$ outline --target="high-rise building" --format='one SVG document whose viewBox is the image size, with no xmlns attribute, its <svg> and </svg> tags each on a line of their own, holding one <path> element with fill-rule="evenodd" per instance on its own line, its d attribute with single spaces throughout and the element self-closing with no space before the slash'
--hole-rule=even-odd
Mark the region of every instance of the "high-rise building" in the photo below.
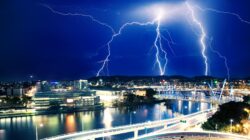
<svg viewBox="0 0 250 140">
<path fill-rule="evenodd" d="M 86 80 L 79 79 L 81 80 L 74 81 L 74 89 L 77 90 L 83 90 L 88 88 L 88 81 Z"/>
</svg>

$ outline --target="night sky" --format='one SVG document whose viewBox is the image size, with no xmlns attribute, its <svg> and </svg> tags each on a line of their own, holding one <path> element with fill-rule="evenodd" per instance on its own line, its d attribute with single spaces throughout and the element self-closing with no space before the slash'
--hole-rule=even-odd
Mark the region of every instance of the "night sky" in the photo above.
<svg viewBox="0 0 250 140">
<path fill-rule="evenodd" d="M 42 5 L 45 4 L 60 12 L 66 12 L 88 14 L 103 22 L 107 23 L 117 31 L 122 24 L 133 21 L 144 22 L 152 20 L 152 16 L 139 10 L 154 4 L 180 4 L 186 2 L 182 0 L 167 0 L 163 1 L 141 0 L 128 0 L 124 1 L 114 0 L 29 0 L 0 0 L 0 80 L 23 80 L 28 79 L 30 75 L 34 75 L 35 79 L 59 80 L 68 79 L 77 79 L 95 76 L 98 70 L 101 66 L 102 59 L 107 55 L 107 48 L 106 44 L 112 36 L 111 30 L 92 21 L 88 17 L 72 16 L 63 16 L 53 13 L 47 8 Z M 243 23 L 234 16 L 227 14 L 221 14 L 209 11 L 200 11 L 196 9 L 196 16 L 201 20 L 205 27 L 207 35 L 206 42 L 208 46 L 206 53 L 209 60 L 209 75 L 222 77 L 226 77 L 227 73 L 224 64 L 224 60 L 210 50 L 209 46 L 210 40 L 213 39 L 211 45 L 223 55 L 227 57 L 230 70 L 231 77 L 243 77 L 250 76 L 250 24 Z M 155 63 L 155 50 L 152 46 L 155 38 L 155 26 L 129 26 L 124 31 L 121 36 L 115 38 L 111 45 L 111 55 L 109 63 L 109 75 L 160 75 Z M 161 34 L 167 37 L 169 32 L 174 42 L 172 47 L 173 51 L 167 46 L 167 42 L 163 40 L 163 44 L 167 51 L 169 60 L 166 72 L 166 75 L 177 75 L 192 76 L 204 74 L 204 66 L 202 57 L 200 52 L 199 35 L 199 30 L 193 24 L 191 20 L 182 16 L 176 16 L 161 24 Z M 237 13 L 244 19 L 250 21 L 250 0 L 201 0 L 190 2 L 204 8 L 214 8 L 218 10 Z M 102 75 L 107 75 L 106 68 Z M 183 11 L 184 14 L 189 11 Z"/>
</svg>

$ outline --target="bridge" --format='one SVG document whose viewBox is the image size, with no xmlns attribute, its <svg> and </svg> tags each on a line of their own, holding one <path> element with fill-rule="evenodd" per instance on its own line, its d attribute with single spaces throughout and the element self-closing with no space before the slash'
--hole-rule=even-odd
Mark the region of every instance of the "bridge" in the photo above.
<svg viewBox="0 0 250 140">
<path fill-rule="evenodd" d="M 195 113 L 178 117 L 170 119 L 160 120 L 151 122 L 147 122 L 129 125 L 120 126 L 116 127 L 99 129 L 87 131 L 78 132 L 74 133 L 61 135 L 43 139 L 46 140 L 64 140 L 69 139 L 73 140 L 80 139 L 93 140 L 96 138 L 100 138 L 115 135 L 127 133 L 132 132 L 134 133 L 134 139 L 138 139 L 138 132 L 141 130 L 149 129 L 154 128 L 162 128 L 157 131 L 167 130 L 171 131 L 172 130 L 176 130 L 185 128 L 190 125 L 194 125 L 196 124 L 204 121 L 213 114 L 216 110 L 217 109 L 207 109 L 209 110 L 202 111 Z M 185 123 L 185 125 L 183 125 L 183 120 Z"/>
<path fill-rule="evenodd" d="M 151 134 L 163 132 L 178 131 L 184 130 L 191 126 L 194 126 L 203 122 L 207 120 L 207 118 L 211 117 L 212 115 L 216 110 L 214 107 L 214 109 L 210 109 L 187 115 L 181 116 L 174 118 L 162 120 L 156 120 L 158 121 L 140 123 L 129 125 L 120 126 L 109 128 L 96 129 L 87 131 L 77 132 L 69 134 L 65 134 L 48 138 L 43 139 L 46 140 L 67 140 L 65 139 L 75 140 L 79 139 L 92 140 L 99 138 L 110 137 L 108 136 L 123 134 L 133 132 L 134 134 L 134 138 L 132 139 L 138 139 L 139 130 L 140 131 L 142 130 L 153 129 L 153 128 L 158 129 L 150 133 Z M 218 103 L 218 104 L 225 103 L 231 101 L 241 101 L 242 99 L 241 97 L 229 96 L 222 96 L 222 91 L 218 99 L 217 94 L 215 94 L 209 98 L 204 98 L 204 96 L 201 96 L 197 98 L 197 96 L 184 96 L 172 94 L 159 94 L 155 95 L 156 98 L 161 99 L 187 100 L 188 101 L 197 101 L 201 102 Z"/>
<path fill-rule="evenodd" d="M 220 99 L 216 97 L 215 96 L 202 98 L 198 97 L 198 98 L 194 96 L 186 96 L 174 95 L 158 94 L 160 95 L 155 95 L 155 99 L 156 98 L 160 100 L 167 99 L 174 100 L 191 101 L 199 102 L 212 103 L 221 104 L 226 103 L 232 101 L 238 102 L 243 100 L 242 97 L 238 97 L 234 96 L 235 97 L 227 96 L 222 96 L 221 99 Z"/>
</svg>

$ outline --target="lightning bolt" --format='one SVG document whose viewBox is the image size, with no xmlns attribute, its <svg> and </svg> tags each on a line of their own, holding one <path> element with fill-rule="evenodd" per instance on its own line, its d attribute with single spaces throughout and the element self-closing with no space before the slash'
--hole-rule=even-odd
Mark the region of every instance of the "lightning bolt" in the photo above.
<svg viewBox="0 0 250 140">
<path fill-rule="evenodd" d="M 201 33 L 199 41 L 201 46 L 201 53 L 204 60 L 205 68 L 204 76 L 205 74 L 207 77 L 208 73 L 208 58 L 206 54 L 206 49 L 207 47 L 205 41 L 206 37 L 206 33 L 204 28 L 202 22 L 200 22 L 197 18 L 194 13 L 193 6 L 192 8 L 188 2 L 185 3 L 187 7 L 191 14 L 192 21 L 199 27 Z"/>
<path fill-rule="evenodd" d="M 146 22 L 138 22 L 132 21 L 134 22 L 128 22 L 124 24 L 120 27 L 118 32 L 113 34 L 110 40 L 108 41 L 106 45 L 108 46 L 108 52 L 109 52 L 105 59 L 104 58 L 103 63 L 101 67 L 98 71 L 96 75 L 96 76 L 100 76 L 100 73 L 104 70 L 105 66 L 107 66 L 110 56 L 111 56 L 110 47 L 114 39 L 122 34 L 122 31 L 128 26 L 145 26 L 152 25 L 156 24 L 156 37 L 154 41 L 154 46 L 156 50 L 155 56 L 156 62 L 158 66 L 160 75 L 164 75 L 166 70 L 168 60 L 167 57 L 167 52 L 163 49 L 162 40 L 161 35 L 162 37 L 160 30 L 160 18 L 157 18 L 152 21 Z M 164 55 L 164 64 L 161 63 L 161 58 L 160 53 L 163 53 Z"/>
<path fill-rule="evenodd" d="M 246 24 L 250 24 L 250 21 L 243 19 L 239 14 L 232 12 L 223 11 L 211 8 L 202 8 L 196 5 L 195 8 L 199 9 L 199 10 L 204 12 L 206 11 L 213 12 L 219 14 L 224 14 L 233 16 L 239 20 L 241 22 Z M 219 51 L 215 50 L 212 46 L 210 42 L 210 45 L 211 51 L 218 55 L 218 56 L 224 60 L 224 64 L 227 72 L 227 77 L 229 81 L 230 78 L 230 70 L 228 65 L 228 61 L 226 57 L 222 55 Z M 197 20 L 194 15 L 194 12 L 191 6 L 186 2 L 187 6 L 191 12 L 192 13 L 193 21 L 196 22 L 197 26 L 198 24 L 200 28 L 205 39 L 206 36 L 204 28 L 202 27 L 202 23 Z M 201 45 L 207 47 L 204 44 L 206 43 L 202 43 L 202 36 L 201 39 Z M 204 48 L 203 46 L 203 50 L 205 53 Z M 203 52 L 203 56 L 205 59 L 204 54 Z"/>
<path fill-rule="evenodd" d="M 173 40 L 169 32 L 167 31 L 168 36 L 170 39 L 169 41 L 168 38 L 163 35 L 161 35 L 162 39 L 165 39 L 163 40 L 167 41 L 168 46 L 173 55 L 175 55 L 175 53 L 172 47 L 172 45 L 175 45 L 176 44 Z"/>
<path fill-rule="evenodd" d="M 218 51 L 213 48 L 211 42 L 212 44 L 213 38 L 211 38 L 210 43 L 209 45 L 212 52 L 216 54 L 222 59 L 224 60 L 224 64 L 227 72 L 227 78 L 229 81 L 230 77 L 230 70 L 228 65 L 228 61 L 226 57 L 224 56 Z"/>
<path fill-rule="evenodd" d="M 118 32 L 115 31 L 113 27 L 112 27 L 106 23 L 100 21 L 91 15 L 84 14 L 80 13 L 69 13 L 71 12 L 66 13 L 54 10 L 54 9 L 49 6 L 45 4 L 40 4 L 44 7 L 45 7 L 51 11 L 52 13 L 64 16 L 78 16 L 85 17 L 90 19 L 94 22 L 98 23 L 100 25 L 107 27 L 112 33 L 110 40 L 104 45 L 107 46 L 107 52 L 108 52 L 105 58 L 101 61 L 102 63 L 102 64 L 96 75 L 96 76 L 100 76 L 101 72 L 104 70 L 105 66 L 108 72 L 108 64 L 111 54 L 111 45 L 114 39 L 122 34 L 122 32 L 126 27 L 131 26 L 137 25 L 138 26 L 145 26 L 157 24 L 156 32 L 156 36 L 155 40 L 154 45 L 156 49 L 156 62 L 158 65 L 160 73 L 160 75 L 164 75 L 167 64 L 167 53 L 163 48 L 161 41 L 160 23 L 160 19 L 154 19 L 153 21 L 147 22 L 138 22 L 132 21 L 134 22 L 128 22 L 124 24 L 119 28 Z M 164 55 L 165 63 L 163 64 L 161 63 L 160 52 L 164 53 Z M 159 47 L 158 45 L 159 42 Z"/>
<path fill-rule="evenodd" d="M 106 23 L 102 22 L 98 20 L 94 17 L 91 15 L 84 14 L 78 13 L 65 13 L 58 11 L 55 10 L 48 5 L 44 4 L 39 4 L 42 6 L 50 10 L 52 13 L 64 16 L 79 16 L 88 18 L 92 20 L 92 21 L 97 23 L 101 25 L 106 27 L 111 30 L 114 35 L 115 31 L 111 26 Z"/>
<path fill-rule="evenodd" d="M 108 64 L 109 59 L 111 55 L 111 45 L 114 39 L 122 34 L 122 32 L 126 27 L 131 26 L 137 25 L 138 26 L 145 26 L 152 25 L 156 22 L 154 21 L 150 21 L 152 22 L 128 22 L 124 24 L 120 27 L 118 32 L 113 34 L 111 38 L 107 43 L 106 46 L 108 46 L 108 54 L 103 61 L 103 62 L 100 69 L 98 71 L 96 75 L 96 76 L 100 76 L 101 73 Z"/>
<path fill-rule="evenodd" d="M 156 60 L 156 62 L 158 66 L 160 73 L 160 75 L 164 75 L 165 73 L 166 68 L 168 60 L 167 57 L 167 53 L 163 48 L 161 35 L 160 28 L 161 22 L 160 24 L 160 19 L 157 20 L 156 36 L 154 43 L 154 46 L 156 50 L 156 56 L 155 54 Z M 163 64 L 161 63 L 160 58 L 160 50 L 164 55 L 165 63 Z"/>
<path fill-rule="evenodd" d="M 223 11 L 211 8 L 202 8 L 196 5 L 195 7 L 201 11 L 208 11 L 220 14 L 224 14 L 229 15 L 236 17 L 239 21 L 245 23 L 246 24 L 250 24 L 250 21 L 243 19 L 239 14 L 232 12 Z"/>
<path fill-rule="evenodd" d="M 111 43 L 113 39 L 116 34 L 115 30 L 112 28 L 114 27 L 112 27 L 106 23 L 100 21 L 95 18 L 91 15 L 84 14 L 80 13 L 65 13 L 58 11 L 55 10 L 48 5 L 44 4 L 39 4 L 42 6 L 49 9 L 52 13 L 57 14 L 63 16 L 78 16 L 85 17 L 90 19 L 94 22 L 99 23 L 97 24 L 107 27 L 110 31 L 111 29 L 112 35 L 112 36 L 110 40 L 108 41 L 107 48 L 108 53 L 106 57 L 107 58 L 102 61 L 103 63 L 101 68 L 98 72 L 97 76 L 99 76 L 100 72 L 104 69 L 105 65 L 109 65 L 107 64 L 109 60 L 108 59 L 110 56 L 111 55 L 110 50 L 110 43 Z M 108 72 L 108 68 L 107 66 L 107 70 Z"/>
</svg>

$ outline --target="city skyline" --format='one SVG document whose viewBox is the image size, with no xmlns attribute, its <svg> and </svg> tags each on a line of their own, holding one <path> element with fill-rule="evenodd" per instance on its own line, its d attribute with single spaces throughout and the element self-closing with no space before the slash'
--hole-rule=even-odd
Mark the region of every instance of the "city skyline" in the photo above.
<svg viewBox="0 0 250 140">
<path fill-rule="evenodd" d="M 216 2 L 212 1 L 199 2 L 195 1 L 156 1 L 152 2 L 145 0 L 141 0 L 136 2 L 130 1 L 123 2 L 110 0 L 106 2 L 92 1 L 78 1 L 74 2 L 62 1 L 46 1 L 8 2 L 4 2 L 1 9 L 9 12 L 1 12 L 1 17 L 6 20 L 0 25 L 2 29 L 1 35 L 0 60 L 1 65 L 0 76 L 0 80 L 11 80 L 15 79 L 26 80 L 32 76 L 36 79 L 43 79 L 54 80 L 87 78 L 100 75 L 176 75 L 182 75 L 190 77 L 200 75 L 205 75 L 228 78 L 228 73 L 233 77 L 246 77 L 250 76 L 250 66 L 246 65 L 250 63 L 250 57 L 247 53 L 250 51 L 248 37 L 250 32 L 248 1 L 233 2 L 229 3 L 225 1 Z M 172 12 L 174 8 L 169 10 L 164 9 L 164 13 L 161 18 L 164 19 L 160 25 L 159 32 L 160 30 L 162 45 L 167 53 L 167 62 L 164 57 L 164 51 L 161 52 L 160 61 L 161 67 L 157 61 L 155 46 L 160 47 L 157 29 L 157 24 L 153 24 L 145 26 L 138 24 L 126 27 L 121 34 L 113 39 L 113 30 L 117 33 L 124 24 L 133 22 L 146 23 L 154 21 L 158 15 L 153 11 L 149 11 L 152 5 L 169 5 L 179 7 L 188 2 L 194 13 L 187 9 L 175 12 L 170 17 L 164 16 L 165 13 Z M 203 55 L 201 52 L 201 44 L 199 41 L 201 33 L 201 28 L 193 23 L 194 19 L 190 20 L 184 18 L 191 18 L 190 14 L 195 16 L 196 20 L 202 23 L 206 35 L 203 41 L 206 47 Z M 108 54 L 107 47 L 111 37 L 110 47 L 111 55 L 103 65 Z M 207 73 L 204 73 L 204 57 L 204 53 L 207 57 Z M 158 70 L 164 68 L 166 63 L 166 71 Z M 225 66 L 225 57 L 226 61 L 229 72 Z M 105 23 L 105 26 L 99 23 Z M 186 14 L 189 16 L 182 16 Z"/>
</svg>

